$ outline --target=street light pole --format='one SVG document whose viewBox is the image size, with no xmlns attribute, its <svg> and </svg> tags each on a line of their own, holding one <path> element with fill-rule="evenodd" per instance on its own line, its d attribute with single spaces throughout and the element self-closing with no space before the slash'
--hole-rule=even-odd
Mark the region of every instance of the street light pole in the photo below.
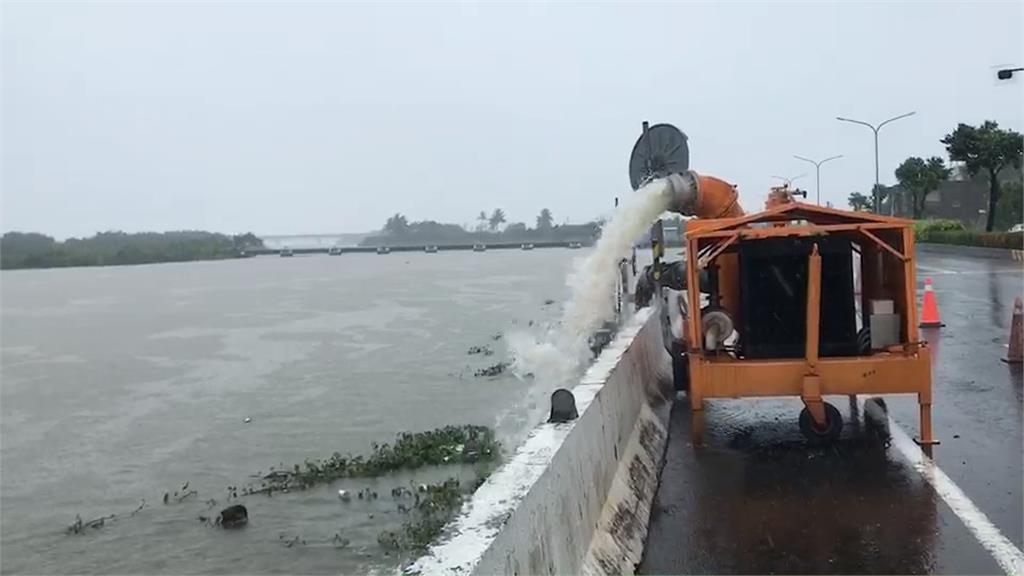
<svg viewBox="0 0 1024 576">
<path fill-rule="evenodd" d="M 804 173 L 793 177 L 789 177 L 774 175 L 771 177 L 784 181 L 787 187 L 792 185 L 792 182 L 807 175 L 808 174 Z"/>
<path fill-rule="evenodd" d="M 879 188 L 880 184 L 879 175 L 878 144 L 878 132 L 885 125 L 900 119 L 914 115 L 917 112 L 913 111 L 908 113 L 893 117 L 886 120 L 875 126 L 869 123 L 863 121 L 841 117 L 837 117 L 837 120 L 847 122 L 858 124 L 869 127 L 874 133 L 875 171 L 875 186 L 873 191 L 874 210 L 877 214 L 880 210 L 880 199 Z M 890 205 L 890 215 L 894 215 L 894 202 L 891 198 Z"/>
<path fill-rule="evenodd" d="M 794 155 L 795 158 L 808 162 L 814 165 L 816 169 L 816 201 L 817 205 L 821 206 L 820 197 L 820 169 L 821 165 L 829 161 L 844 157 L 841 155 L 832 156 L 819 161 L 815 161 L 809 158 L 803 157 L 798 155 Z"/>
</svg>

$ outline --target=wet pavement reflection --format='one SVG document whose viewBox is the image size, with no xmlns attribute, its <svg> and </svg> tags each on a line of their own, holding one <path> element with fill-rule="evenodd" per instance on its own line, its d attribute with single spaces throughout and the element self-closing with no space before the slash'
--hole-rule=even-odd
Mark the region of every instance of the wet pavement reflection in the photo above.
<svg viewBox="0 0 1024 576">
<path fill-rule="evenodd" d="M 842 411 L 845 424 L 841 440 L 829 448 L 809 448 L 795 424 L 802 404 L 796 399 L 716 400 L 706 403 L 706 445 L 695 449 L 690 443 L 690 410 L 684 396 L 673 408 L 666 459 L 653 508 L 645 555 L 637 570 L 647 574 L 703 573 L 756 574 L 771 573 L 1000 573 L 999 566 L 925 480 L 894 448 L 889 448 L 865 426 L 859 410 L 844 397 L 827 398 Z M 918 262 L 945 274 L 919 270 L 919 280 L 932 275 L 946 328 L 921 334 L 932 345 L 935 431 L 942 443 L 934 448 L 934 460 L 1015 546 L 1022 546 L 1021 371 L 998 361 L 1005 353 L 1013 298 L 1023 290 L 1019 264 L 922 255 Z M 911 436 L 917 433 L 917 403 L 913 396 L 886 397 L 892 418 Z"/>
</svg>

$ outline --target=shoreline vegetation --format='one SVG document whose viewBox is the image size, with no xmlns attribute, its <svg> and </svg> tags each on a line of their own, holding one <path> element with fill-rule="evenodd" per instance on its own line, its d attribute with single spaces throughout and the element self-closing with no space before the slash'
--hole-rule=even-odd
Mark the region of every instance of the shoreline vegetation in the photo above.
<svg viewBox="0 0 1024 576">
<path fill-rule="evenodd" d="M 143 264 L 228 259 L 244 257 L 247 250 L 263 248 L 263 241 L 251 233 L 230 235 L 200 231 L 188 231 L 128 233 L 113 231 L 99 233 L 87 238 L 70 238 L 62 242 L 51 237 L 37 233 L 9 232 L 0 237 L 0 269 L 30 269 Z"/>
<path fill-rule="evenodd" d="M 242 258 L 267 251 L 263 240 L 252 233 L 229 235 L 204 231 L 182 231 L 127 233 L 119 231 L 100 232 L 90 237 L 72 238 L 62 241 L 40 233 L 11 231 L 0 236 L 0 269 L 34 269 L 146 264 Z M 599 236 L 603 221 L 599 220 L 578 224 L 555 224 L 552 214 L 547 208 L 540 212 L 532 229 L 522 222 L 506 224 L 504 212 L 498 208 L 488 216 L 482 211 L 475 227 L 426 220 L 409 222 L 403 214 L 396 214 L 388 219 L 382 230 L 370 233 L 359 243 L 358 247 L 441 246 L 483 244 L 511 244 L 552 242 L 589 244 Z"/>
<path fill-rule="evenodd" d="M 478 244 L 509 244 L 555 242 L 573 242 L 590 243 L 599 236 L 603 221 L 599 220 L 576 224 L 555 224 L 551 211 L 545 208 L 537 215 L 535 226 L 529 229 L 524 222 L 506 223 L 506 217 L 502 209 L 495 209 L 489 216 L 482 210 L 478 216 L 476 226 L 443 223 L 430 220 L 410 222 L 401 212 L 389 217 L 380 231 L 372 233 L 360 242 L 359 246 L 366 247 L 425 245 L 444 246 Z"/>
</svg>

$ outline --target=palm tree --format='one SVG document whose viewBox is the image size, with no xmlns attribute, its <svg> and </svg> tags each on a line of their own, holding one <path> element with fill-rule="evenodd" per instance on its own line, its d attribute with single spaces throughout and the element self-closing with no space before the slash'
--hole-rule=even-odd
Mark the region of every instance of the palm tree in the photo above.
<svg viewBox="0 0 1024 576">
<path fill-rule="evenodd" d="M 494 232 L 500 225 L 506 222 L 506 218 L 504 212 L 499 208 L 495 209 L 489 219 L 489 229 Z"/>
<path fill-rule="evenodd" d="M 542 231 L 549 231 L 552 227 L 553 217 L 550 210 L 544 207 L 540 213 L 537 218 L 537 230 Z"/>
</svg>

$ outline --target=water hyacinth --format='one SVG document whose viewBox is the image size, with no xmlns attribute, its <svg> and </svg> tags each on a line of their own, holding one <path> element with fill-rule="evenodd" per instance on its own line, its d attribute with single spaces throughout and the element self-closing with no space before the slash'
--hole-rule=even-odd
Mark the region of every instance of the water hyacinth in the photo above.
<svg viewBox="0 0 1024 576">
<path fill-rule="evenodd" d="M 243 494 L 269 494 L 295 489 L 305 489 L 342 478 L 371 477 L 398 470 L 409 470 L 429 466 L 452 464 L 471 464 L 494 461 L 499 457 L 500 446 L 495 438 L 493 430 L 485 426 L 471 425 L 445 427 L 429 431 L 414 433 L 405 432 L 398 434 L 394 444 L 373 444 L 371 455 L 344 456 L 337 452 L 327 459 L 307 460 L 302 465 L 296 464 L 289 470 L 278 470 L 263 476 L 259 485 L 251 484 L 243 490 Z"/>
</svg>

